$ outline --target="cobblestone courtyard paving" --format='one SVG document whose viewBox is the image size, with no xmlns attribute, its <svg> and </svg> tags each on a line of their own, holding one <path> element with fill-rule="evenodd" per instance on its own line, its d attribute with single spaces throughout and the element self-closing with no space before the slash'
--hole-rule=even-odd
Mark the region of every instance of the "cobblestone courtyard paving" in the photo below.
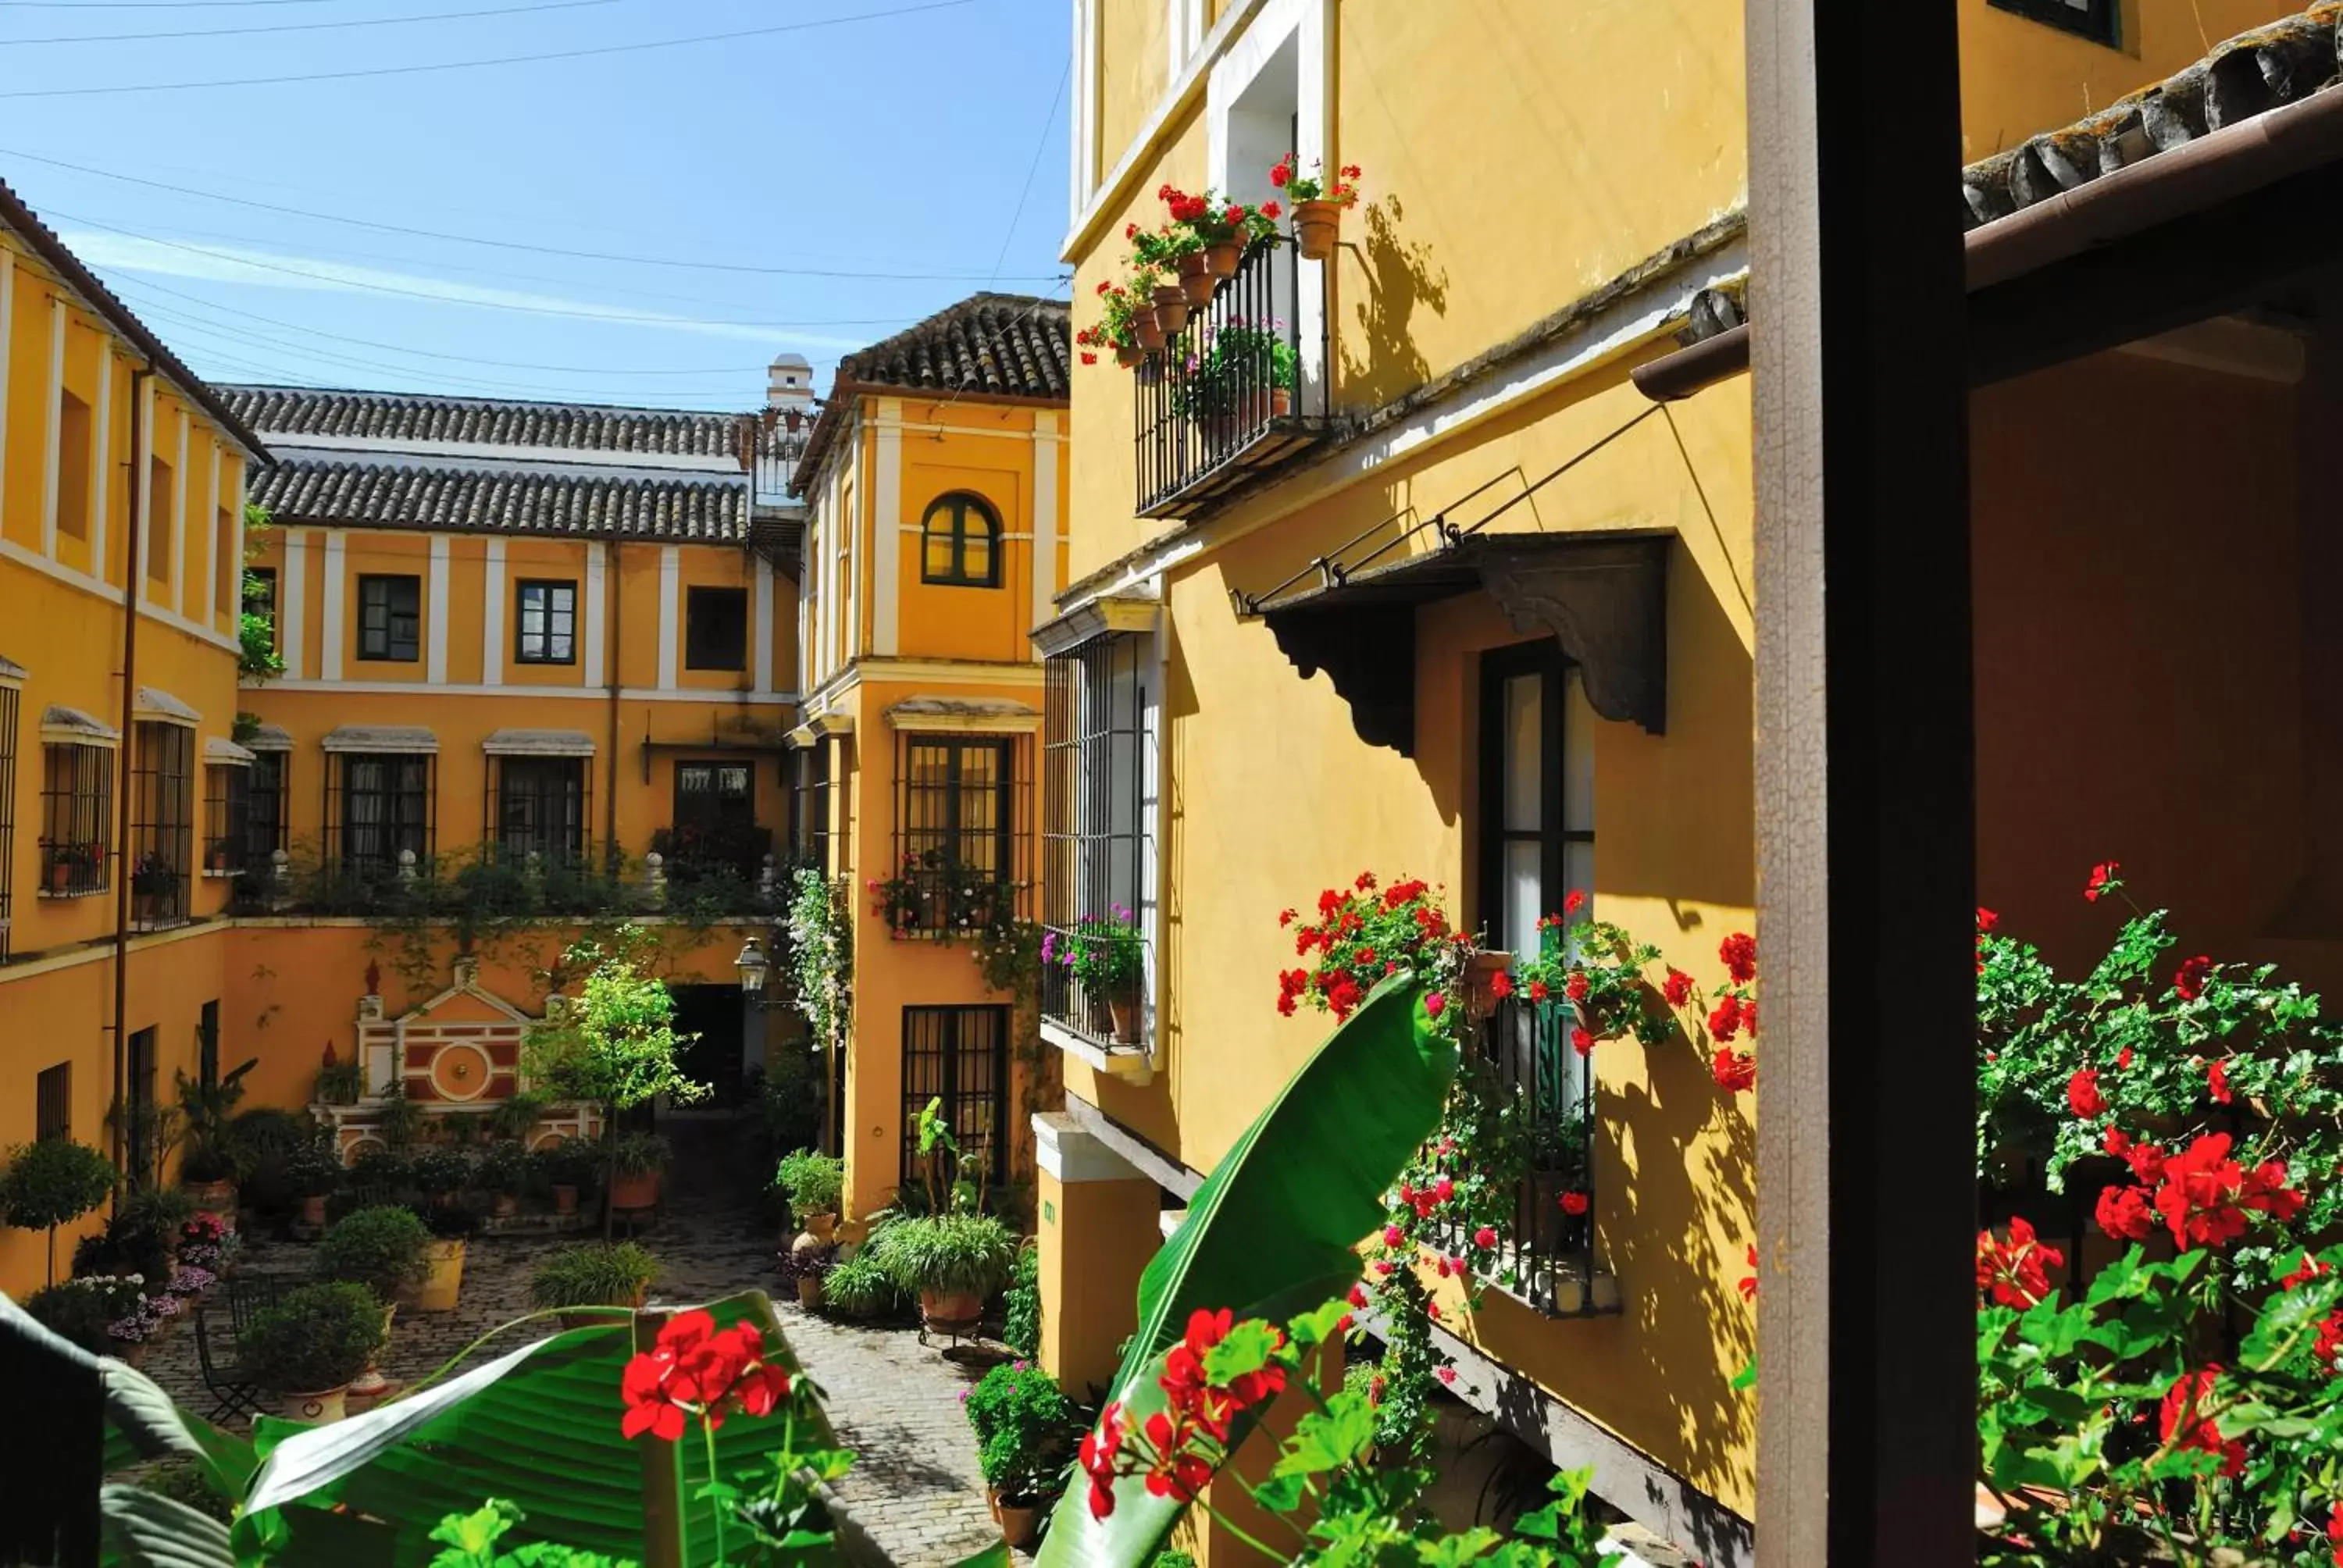
<svg viewBox="0 0 2343 1568">
<path fill-rule="evenodd" d="M 753 1288 L 771 1294 L 792 1348 L 827 1395 L 827 1410 L 841 1442 L 860 1457 L 837 1491 L 854 1525 L 897 1568 L 933 1568 L 959 1562 L 997 1541 L 960 1395 L 990 1363 L 972 1355 L 964 1361 L 920 1344 L 914 1327 L 855 1325 L 806 1312 L 788 1298 L 776 1269 L 777 1239 L 769 1226 L 702 1174 L 706 1163 L 690 1156 L 696 1129 L 686 1123 L 663 1215 L 635 1238 L 661 1260 L 665 1271 L 651 1293 L 652 1305 L 689 1304 Z M 402 1386 L 437 1369 L 490 1328 L 527 1312 L 529 1273 L 546 1253 L 583 1237 L 481 1237 L 470 1242 L 458 1308 L 444 1314 L 401 1310 L 382 1370 Z M 145 1369 L 182 1403 L 207 1414 L 213 1399 L 202 1384 L 192 1326 L 184 1326 L 152 1352 Z M 239 1270 L 301 1276 L 308 1270 L 307 1246 L 254 1241 Z"/>
</svg>

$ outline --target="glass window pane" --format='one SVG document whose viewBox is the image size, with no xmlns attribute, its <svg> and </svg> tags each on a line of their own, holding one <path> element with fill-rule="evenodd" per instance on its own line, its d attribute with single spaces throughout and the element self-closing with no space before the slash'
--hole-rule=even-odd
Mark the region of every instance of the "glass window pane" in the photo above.
<svg viewBox="0 0 2343 1568">
<path fill-rule="evenodd" d="M 1542 873 L 1542 846 L 1534 841 L 1510 841 L 1503 846 L 1502 905 L 1505 929 L 1493 939 L 1523 959 L 1534 957 L 1537 948 L 1537 921 L 1549 911 Z"/>
<path fill-rule="evenodd" d="M 1564 719 L 1564 829 L 1570 831 L 1591 831 L 1594 830 L 1595 749 L 1597 718 L 1586 697 L 1580 673 L 1574 667 L 1567 672 Z"/>
<path fill-rule="evenodd" d="M 551 640 L 549 658 L 558 662 L 567 662 L 573 658 L 573 638 L 566 634 L 555 636 Z"/>
<path fill-rule="evenodd" d="M 923 575 L 930 578 L 948 578 L 953 574 L 952 538 L 948 532 L 930 532 L 925 536 L 925 557 Z"/>
<path fill-rule="evenodd" d="M 1534 674 L 1507 678 L 1503 696 L 1504 735 L 1503 826 L 1509 830 L 1535 830 L 1546 822 L 1546 807 L 1543 799 L 1544 725 L 1543 677 Z"/>
<path fill-rule="evenodd" d="M 974 583 L 988 580 L 991 572 L 991 541 L 981 530 L 981 526 L 971 519 L 972 524 L 963 543 L 964 578 Z"/>
</svg>

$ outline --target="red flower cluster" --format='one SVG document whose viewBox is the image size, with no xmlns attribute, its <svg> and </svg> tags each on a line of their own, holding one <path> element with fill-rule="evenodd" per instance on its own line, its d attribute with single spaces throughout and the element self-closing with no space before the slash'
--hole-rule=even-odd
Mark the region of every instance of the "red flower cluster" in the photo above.
<svg viewBox="0 0 2343 1568">
<path fill-rule="evenodd" d="M 2107 1102 L 2097 1086 L 2097 1072 L 2092 1069 L 2080 1069 L 2070 1078 L 2066 1090 L 2066 1099 L 2070 1110 L 2077 1118 L 2087 1119 L 2096 1118 L 2107 1110 Z"/>
<path fill-rule="evenodd" d="M 1320 1005 L 1342 1020 L 1356 1009 L 1377 981 L 1407 967 L 1424 971 L 1427 948 L 1459 940 L 1433 900 L 1433 889 L 1422 879 L 1403 879 L 1382 890 L 1373 872 L 1362 872 L 1350 889 L 1324 889 L 1318 898 L 1316 920 L 1299 923 L 1295 910 L 1282 911 L 1280 926 L 1292 928 L 1296 957 L 1320 956 L 1313 972 L 1292 969 L 1280 973 L 1279 1012 L 1290 1017 L 1305 1000 Z M 1445 1008 L 1446 998 L 1426 1003 L 1436 1019 Z"/>
<path fill-rule="evenodd" d="M 1094 1519 L 1109 1518 L 1114 1507 L 1113 1483 L 1121 1475 L 1143 1475 L 1149 1493 L 1183 1503 L 1194 1502 L 1225 1454 L 1233 1422 L 1242 1412 L 1273 1398 L 1287 1386 L 1287 1368 L 1275 1361 L 1222 1384 L 1212 1384 L 1205 1369 L 1205 1357 L 1234 1327 L 1232 1312 L 1198 1310 L 1192 1315 L 1182 1342 L 1171 1349 L 1159 1384 L 1168 1397 L 1168 1408 L 1152 1415 L 1135 1432 L 1120 1401 L 1107 1405 L 1098 1428 L 1084 1436 L 1077 1457 L 1090 1483 L 1089 1507 Z M 1279 1348 L 1284 1344 L 1282 1331 L 1276 1331 Z"/>
<path fill-rule="evenodd" d="M 1585 1192 L 1574 1190 L 1563 1192 L 1559 1199 L 1559 1206 L 1565 1213 L 1574 1217 L 1585 1214 L 1590 1207 L 1590 1198 Z"/>
<path fill-rule="evenodd" d="M 2110 861 L 2096 864 L 2087 880 L 2084 894 L 2087 900 L 2095 902 L 2105 893 L 2115 890 L 2119 885 L 2119 862 Z"/>
<path fill-rule="evenodd" d="M 2228 1156 L 2232 1140 L 2226 1132 L 2199 1136 L 2182 1152 L 2173 1154 L 2152 1143 L 2127 1141 L 2121 1152 L 2139 1185 L 2103 1190 L 2097 1205 L 2097 1221 L 2110 1237 L 2136 1241 L 2146 1238 L 2160 1216 L 2178 1246 L 2223 1245 L 2246 1233 L 2253 1212 L 2263 1212 L 2282 1222 L 2293 1219 L 2307 1203 L 2303 1194 L 2286 1186 L 2287 1170 L 2280 1161 L 2266 1161 L 2248 1171 Z"/>
<path fill-rule="evenodd" d="M 2331 1312 L 2318 1329 L 2312 1352 L 2314 1362 L 2327 1370 L 2330 1377 L 2343 1377 L 2343 1308 Z M 2280 1288 L 2285 1291 L 2298 1288 L 2330 1271 L 2329 1267 L 2306 1253 L 2301 1265 L 2280 1281 Z"/>
<path fill-rule="evenodd" d="M 633 1356 L 622 1372 L 621 1392 L 627 1407 L 621 1422 L 622 1435 L 630 1439 L 647 1432 L 661 1441 L 677 1442 L 685 1434 L 688 1415 L 698 1413 L 712 1432 L 735 1410 L 755 1417 L 768 1415 L 793 1385 L 785 1368 L 765 1361 L 761 1331 L 747 1321 L 719 1331 L 709 1312 L 696 1309 L 677 1314 L 661 1327 L 654 1348 Z"/>
<path fill-rule="evenodd" d="M 1719 1087 L 1729 1092 L 1745 1092 L 1754 1089 L 1756 1068 L 1755 1056 L 1747 1051 L 1736 1052 L 1721 1048 L 1715 1051 L 1712 1064 L 1713 1075 Z"/>
<path fill-rule="evenodd" d="M 1978 1291 L 1990 1293 L 1996 1304 L 2023 1308 L 2036 1304 L 2050 1293 L 2046 1269 L 2065 1264 L 2064 1252 L 2040 1241 L 2030 1222 L 2021 1216 L 2011 1219 L 2006 1242 L 1995 1238 L 1990 1231 L 1980 1231 L 1977 1238 L 1976 1279 Z"/>
<path fill-rule="evenodd" d="M 2223 1440 L 2215 1418 L 2203 1412 L 2217 1402 L 2215 1392 L 2221 1367 L 2216 1362 L 2196 1372 L 2184 1372 L 2173 1384 L 2162 1402 L 2159 1427 L 2161 1440 L 2179 1449 L 2197 1449 L 2223 1457 L 2222 1474 L 2234 1478 L 2243 1474 L 2247 1452 L 2242 1440 Z"/>
<path fill-rule="evenodd" d="M 1690 975 L 1672 967 L 1667 971 L 1663 986 L 1663 996 L 1670 1007 L 1679 1008 L 1688 1005 L 1693 994 L 1694 982 Z"/>
<path fill-rule="evenodd" d="M 1171 218 L 1178 222 L 1192 222 L 1203 218 L 1210 211 L 1212 204 L 1209 196 L 1191 196 L 1166 183 L 1159 188 L 1157 195 L 1166 204 Z"/>
<path fill-rule="evenodd" d="M 2337 1568 L 2343 1568 L 2343 1501 L 2338 1501 L 2332 1505 L 2326 1533 L 2329 1541 L 2334 1546 L 2334 1559 Z"/>
<path fill-rule="evenodd" d="M 1720 946 L 1719 954 L 1734 984 L 1745 985 L 1752 982 L 1755 977 L 1756 946 L 1754 937 L 1746 933 L 1734 933 L 1726 938 Z"/>
<path fill-rule="evenodd" d="M 1722 1042 L 1735 1039 L 1737 1033 L 1745 1030 L 1753 1037 L 1756 1031 L 1756 1003 L 1751 1000 L 1728 996 L 1720 999 L 1707 1019 L 1709 1033 L 1715 1041 Z"/>
<path fill-rule="evenodd" d="M 2175 994 L 2183 1001 L 2194 1001 L 2201 997 L 2213 966 L 2209 956 L 2198 955 L 2184 961 L 2176 974 L 2174 984 Z"/>
<path fill-rule="evenodd" d="M 2208 1090 L 2213 1099 L 2218 1103 L 2227 1105 L 2233 1102 L 2234 1097 L 2227 1081 L 2226 1060 L 2217 1060 L 2210 1063 L 2207 1070 Z"/>
<path fill-rule="evenodd" d="M 1738 1282 L 1737 1288 L 1744 1300 L 1753 1302 L 1757 1292 L 1759 1281 L 1757 1277 L 1758 1261 L 1755 1246 L 1752 1243 L 1747 1246 L 1746 1261 L 1752 1272 Z"/>
</svg>

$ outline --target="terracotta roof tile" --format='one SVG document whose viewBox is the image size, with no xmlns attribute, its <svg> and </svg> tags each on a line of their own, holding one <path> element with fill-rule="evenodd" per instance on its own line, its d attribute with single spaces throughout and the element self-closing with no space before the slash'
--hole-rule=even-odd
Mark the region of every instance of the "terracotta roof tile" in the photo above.
<svg viewBox="0 0 2343 1568">
<path fill-rule="evenodd" d="M 278 524 L 372 527 L 606 538 L 740 544 L 746 538 L 750 501 L 745 482 L 719 477 L 604 476 L 557 471 L 390 465 L 355 461 L 280 458 L 276 467 L 256 477 L 251 498 L 270 509 Z"/>
<path fill-rule="evenodd" d="M 215 390 L 260 435 L 297 445 L 300 437 L 391 439 L 449 446 L 478 445 L 537 447 L 579 453 L 727 457 L 739 454 L 742 417 L 726 413 L 522 401 L 463 397 L 256 385 L 219 385 Z"/>
</svg>

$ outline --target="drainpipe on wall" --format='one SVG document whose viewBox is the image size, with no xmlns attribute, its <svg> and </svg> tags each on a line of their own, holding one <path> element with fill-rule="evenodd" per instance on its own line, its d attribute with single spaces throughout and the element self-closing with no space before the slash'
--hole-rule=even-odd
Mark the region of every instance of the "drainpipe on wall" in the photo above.
<svg viewBox="0 0 2343 1568">
<path fill-rule="evenodd" d="M 610 635 L 608 659 L 605 813 L 606 839 L 605 859 L 609 876 L 615 880 L 623 862 L 618 834 L 618 796 L 620 773 L 620 698 L 622 686 L 623 606 L 622 544 L 615 538 L 608 543 Z"/>
<path fill-rule="evenodd" d="M 116 1170 L 126 1174 L 126 966 L 132 896 L 130 847 L 133 789 L 132 759 L 136 692 L 136 657 L 138 599 L 142 583 L 145 517 L 140 481 L 146 465 L 146 429 L 140 416 L 145 387 L 152 374 L 151 368 L 134 369 L 130 382 L 131 433 L 130 440 L 126 588 L 122 663 L 122 684 L 116 773 L 116 918 L 114 953 L 112 1098 L 113 1158 Z M 118 1207 L 122 1187 L 117 1184 L 115 1201 Z"/>
</svg>

